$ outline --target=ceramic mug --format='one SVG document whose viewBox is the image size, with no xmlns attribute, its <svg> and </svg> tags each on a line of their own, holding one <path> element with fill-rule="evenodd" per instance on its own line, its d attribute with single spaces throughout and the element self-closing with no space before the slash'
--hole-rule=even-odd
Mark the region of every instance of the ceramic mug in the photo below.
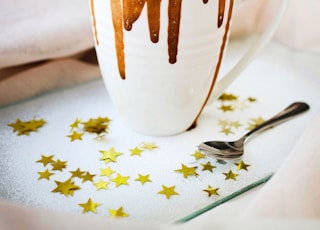
<svg viewBox="0 0 320 230">
<path fill-rule="evenodd" d="M 218 97 L 236 78 L 239 74 L 272 37 L 287 6 L 288 0 L 283 0 L 276 16 L 258 41 L 228 74 L 216 83 L 217 78 L 225 49 L 227 46 L 235 0 L 94 0 L 90 0 L 95 47 L 100 68 L 107 90 L 114 105 L 126 124 L 134 130 L 147 135 L 163 136 L 177 134 L 194 127 L 203 109 L 209 101 Z"/>
</svg>

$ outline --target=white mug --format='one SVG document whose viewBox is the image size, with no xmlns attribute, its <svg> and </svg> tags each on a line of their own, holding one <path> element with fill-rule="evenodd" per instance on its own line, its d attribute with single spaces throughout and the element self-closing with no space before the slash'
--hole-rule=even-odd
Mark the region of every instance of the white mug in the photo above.
<svg viewBox="0 0 320 230">
<path fill-rule="evenodd" d="M 218 97 L 236 78 L 239 74 L 265 46 L 271 38 L 277 27 L 288 4 L 288 0 L 283 0 L 276 15 L 270 25 L 261 37 L 233 68 L 220 81 L 216 82 L 225 49 L 227 46 L 235 0 L 95 0 L 90 0 L 93 30 L 96 45 L 95 46 L 100 68 L 107 90 L 114 105 L 126 124 L 134 130 L 147 135 L 164 136 L 177 134 L 187 130 L 194 126 L 206 104 Z"/>
</svg>

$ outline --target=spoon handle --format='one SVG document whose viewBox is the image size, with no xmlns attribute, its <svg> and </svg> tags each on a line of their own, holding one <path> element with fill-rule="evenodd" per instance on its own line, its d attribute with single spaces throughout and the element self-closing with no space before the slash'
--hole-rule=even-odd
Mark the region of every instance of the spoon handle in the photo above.
<svg viewBox="0 0 320 230">
<path fill-rule="evenodd" d="M 294 102 L 282 111 L 271 118 L 262 123 L 247 133 L 245 134 L 244 138 L 246 138 L 258 131 L 261 131 L 274 126 L 275 125 L 283 122 L 294 116 L 306 111 L 309 109 L 309 105 L 303 102 Z"/>
</svg>

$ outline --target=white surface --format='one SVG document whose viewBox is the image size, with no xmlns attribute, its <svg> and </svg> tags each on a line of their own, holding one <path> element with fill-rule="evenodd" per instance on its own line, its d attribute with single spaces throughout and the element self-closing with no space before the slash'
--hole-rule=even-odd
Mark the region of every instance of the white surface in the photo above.
<svg viewBox="0 0 320 230">
<path fill-rule="evenodd" d="M 257 98 L 258 102 L 249 109 L 228 113 L 218 110 L 219 102 L 205 109 L 196 129 L 177 136 L 157 138 L 140 135 L 126 128 L 117 116 L 108 100 L 102 81 L 98 81 L 61 91 L 5 108 L 0 109 L 1 147 L 0 176 L 0 191 L 1 197 L 34 206 L 39 206 L 51 209 L 69 211 L 78 213 L 83 210 L 76 204 L 85 202 L 89 197 L 104 204 L 97 209 L 101 215 L 108 215 L 107 209 L 122 206 L 132 219 L 169 223 L 194 211 L 268 174 L 277 170 L 290 151 L 304 129 L 307 122 L 320 110 L 319 95 L 319 55 L 295 53 L 277 44 L 271 44 L 228 90 L 242 98 L 249 96 Z M 225 181 L 220 172 L 226 171 L 229 165 L 224 166 L 220 165 L 213 174 L 199 172 L 200 176 L 186 179 L 172 171 L 180 168 L 182 162 L 188 166 L 199 165 L 190 155 L 194 152 L 197 144 L 205 140 L 220 139 L 233 139 L 243 134 L 244 128 L 227 137 L 219 132 L 218 119 L 240 120 L 244 123 L 250 118 L 260 116 L 268 118 L 295 100 L 308 102 L 312 108 L 309 112 L 280 126 L 268 131 L 249 142 L 246 147 L 246 154 L 243 160 L 252 165 L 247 172 L 241 172 L 237 182 Z M 68 161 L 68 171 L 78 168 L 99 174 L 99 168 L 103 167 L 103 163 L 99 161 L 99 149 L 107 149 L 112 146 L 126 155 L 118 158 L 117 164 L 109 165 L 124 175 L 132 175 L 129 181 L 130 186 L 115 188 L 111 184 L 109 190 L 95 192 L 95 188 L 86 184 L 79 184 L 82 189 L 75 192 L 74 197 L 67 197 L 49 192 L 56 187 L 53 181 L 37 181 L 37 171 L 42 171 L 43 167 L 35 162 L 43 154 L 54 154 L 57 158 Z M 69 125 L 78 117 L 84 120 L 99 116 L 107 116 L 113 119 L 105 142 L 97 142 L 87 135 L 82 142 L 70 142 L 66 136 L 69 132 Z M 14 122 L 17 117 L 23 120 L 43 117 L 48 123 L 36 133 L 26 136 L 16 136 L 6 124 Z M 161 148 L 149 153 L 143 153 L 141 158 L 129 156 L 128 149 L 139 145 L 143 141 L 154 141 Z M 180 195 L 167 200 L 161 195 L 155 194 L 162 189 L 160 184 L 176 185 L 176 190 Z M 251 196 L 244 195 L 248 197 L 226 203 L 215 210 L 221 214 L 225 210 L 240 210 L 241 201 Z M 137 173 L 149 173 L 153 182 L 141 187 L 133 179 Z M 203 191 L 209 183 L 220 188 L 221 197 L 208 197 Z M 243 49 L 242 40 L 232 43 L 228 56 L 238 56 Z M 65 171 L 58 180 L 70 175 Z M 204 164 L 208 159 L 200 161 Z M 215 161 L 210 159 L 216 165 Z"/>
</svg>

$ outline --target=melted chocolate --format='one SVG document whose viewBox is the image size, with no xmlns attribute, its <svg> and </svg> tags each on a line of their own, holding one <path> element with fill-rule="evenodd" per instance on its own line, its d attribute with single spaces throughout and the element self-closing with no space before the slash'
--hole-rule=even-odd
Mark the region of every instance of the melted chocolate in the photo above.
<svg viewBox="0 0 320 230">
<path fill-rule="evenodd" d="M 112 12 L 112 18 L 115 35 L 115 45 L 119 72 L 122 79 L 125 79 L 125 63 L 124 40 L 123 28 L 128 31 L 132 30 L 133 24 L 137 21 L 141 14 L 143 7 L 147 4 L 147 13 L 149 30 L 149 34 L 151 42 L 156 43 L 159 41 L 160 20 L 161 0 L 110 0 L 110 5 Z M 168 44 L 168 49 L 169 63 L 174 64 L 177 60 L 179 37 L 181 14 L 181 10 L 182 0 L 169 0 L 168 9 L 168 36 L 167 40 Z M 217 25 L 219 29 L 222 26 L 224 18 L 226 0 L 219 0 Z M 94 0 L 90 0 L 94 31 L 97 45 L 99 44 L 94 11 Z M 203 4 L 207 4 L 209 0 L 203 0 Z"/>
</svg>

